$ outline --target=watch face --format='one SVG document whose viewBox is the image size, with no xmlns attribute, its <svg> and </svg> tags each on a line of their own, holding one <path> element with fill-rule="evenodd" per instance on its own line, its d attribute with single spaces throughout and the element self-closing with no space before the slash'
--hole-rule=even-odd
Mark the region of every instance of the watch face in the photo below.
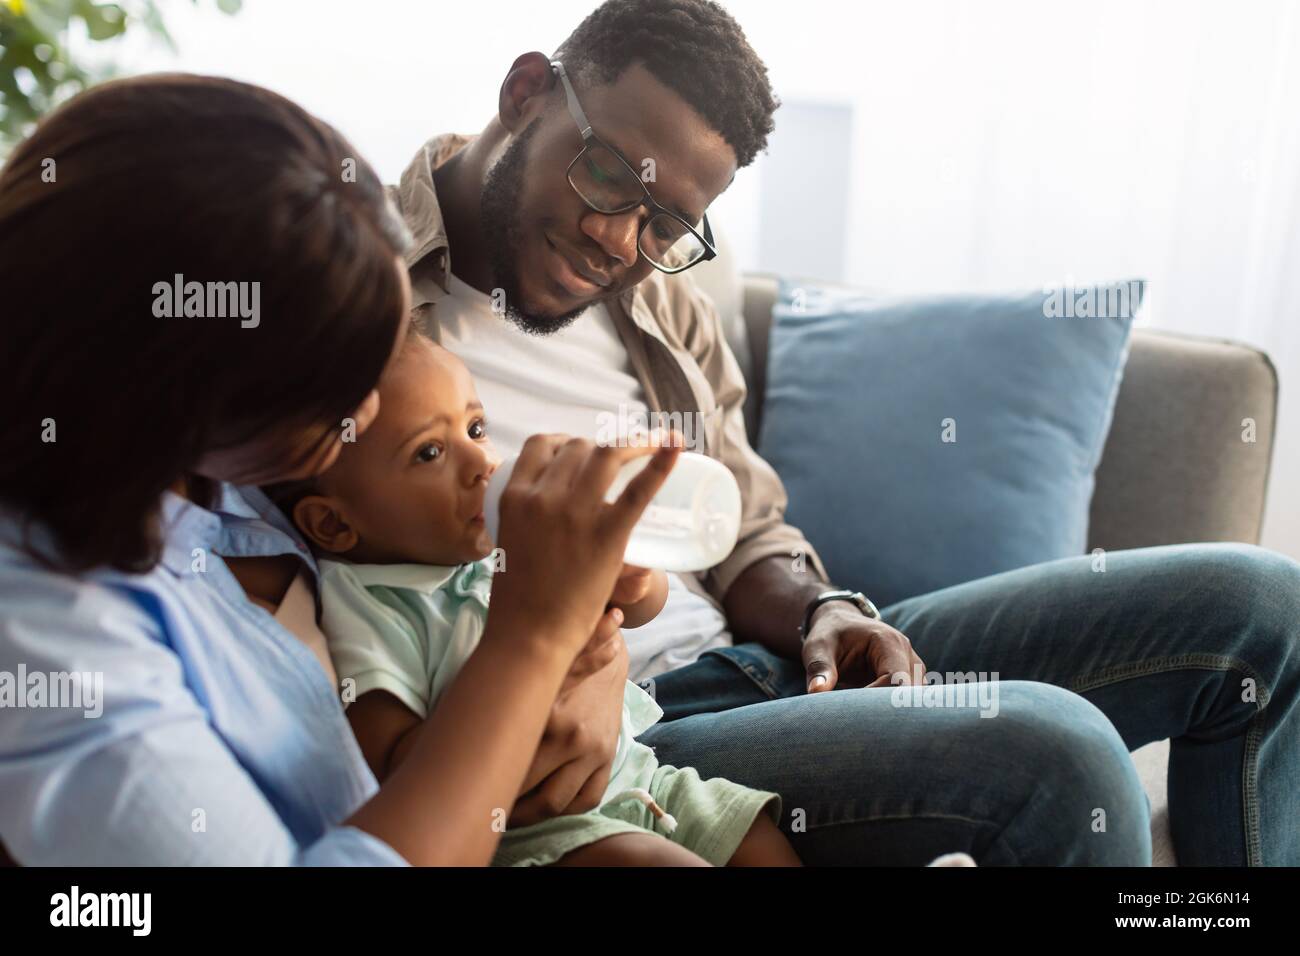
<svg viewBox="0 0 1300 956">
<path fill-rule="evenodd" d="M 879 614 L 878 610 L 875 606 L 865 595 L 860 592 L 847 592 L 843 596 L 852 601 L 864 615 L 874 618 L 878 618 Z"/>
<path fill-rule="evenodd" d="M 798 628 L 801 642 L 807 638 L 808 625 L 815 611 L 825 603 L 835 600 L 844 600 L 853 603 L 861 613 L 870 618 L 879 619 L 880 613 L 874 604 L 860 592 L 856 592 L 845 590 L 833 590 L 820 593 L 809 605 L 805 613 L 804 623 Z"/>
</svg>

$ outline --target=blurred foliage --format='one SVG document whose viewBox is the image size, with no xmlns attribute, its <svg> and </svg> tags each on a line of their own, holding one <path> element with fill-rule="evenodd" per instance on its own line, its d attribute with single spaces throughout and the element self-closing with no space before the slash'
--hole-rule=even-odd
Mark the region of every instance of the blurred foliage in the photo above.
<svg viewBox="0 0 1300 956">
<path fill-rule="evenodd" d="M 129 32 L 143 31 L 164 43 L 175 52 L 176 46 L 167 28 L 162 9 L 166 0 L 119 0 L 115 3 L 92 0 L 0 0 L 0 158 L 29 131 L 37 119 L 70 96 L 118 73 L 112 59 L 98 50 L 88 63 L 83 51 L 69 49 L 69 36 L 75 37 L 80 48 L 83 36 L 94 44 L 116 40 Z M 232 15 L 240 10 L 243 0 L 215 0 L 217 9 Z M 196 7 L 201 0 L 190 0 Z"/>
</svg>

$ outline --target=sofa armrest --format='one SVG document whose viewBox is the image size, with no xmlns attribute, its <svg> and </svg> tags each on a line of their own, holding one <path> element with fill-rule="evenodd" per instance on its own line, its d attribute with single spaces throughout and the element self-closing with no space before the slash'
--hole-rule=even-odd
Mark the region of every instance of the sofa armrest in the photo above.
<svg viewBox="0 0 1300 956">
<path fill-rule="evenodd" d="M 1274 440 L 1278 387 L 1277 373 L 1266 353 L 1234 342 L 1138 328 L 1135 332 L 1109 435 L 1098 470 L 1090 517 L 1089 548 L 1120 549 L 1198 541 L 1259 542 Z M 1250 424 L 1253 420 L 1253 441 L 1242 440 Z"/>
</svg>

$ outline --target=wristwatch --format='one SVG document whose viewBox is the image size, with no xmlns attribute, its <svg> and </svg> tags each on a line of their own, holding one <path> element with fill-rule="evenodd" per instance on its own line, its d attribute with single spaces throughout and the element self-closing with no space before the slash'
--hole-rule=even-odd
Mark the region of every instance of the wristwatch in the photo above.
<svg viewBox="0 0 1300 956">
<path fill-rule="evenodd" d="M 874 604 L 862 593 L 848 590 L 829 590 L 821 593 L 808 604 L 799 631 L 800 643 L 806 640 L 814 613 L 822 605 L 831 601 L 843 600 L 853 603 L 867 618 L 880 619 L 880 613 Z"/>
</svg>

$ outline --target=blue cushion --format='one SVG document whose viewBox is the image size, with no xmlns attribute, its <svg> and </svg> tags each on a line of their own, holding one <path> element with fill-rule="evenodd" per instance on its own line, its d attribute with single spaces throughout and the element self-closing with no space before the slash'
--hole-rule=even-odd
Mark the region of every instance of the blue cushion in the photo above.
<svg viewBox="0 0 1300 956">
<path fill-rule="evenodd" d="M 804 532 L 823 558 L 835 585 L 861 589 L 882 608 L 901 599 L 1002 571 L 1085 552 L 1094 475 L 1107 435 L 1127 353 L 1131 324 L 1145 285 L 1138 280 L 1109 286 L 1015 294 L 893 298 L 783 283 L 775 313 L 759 450 L 780 474 L 791 497 L 786 519 Z"/>
</svg>

